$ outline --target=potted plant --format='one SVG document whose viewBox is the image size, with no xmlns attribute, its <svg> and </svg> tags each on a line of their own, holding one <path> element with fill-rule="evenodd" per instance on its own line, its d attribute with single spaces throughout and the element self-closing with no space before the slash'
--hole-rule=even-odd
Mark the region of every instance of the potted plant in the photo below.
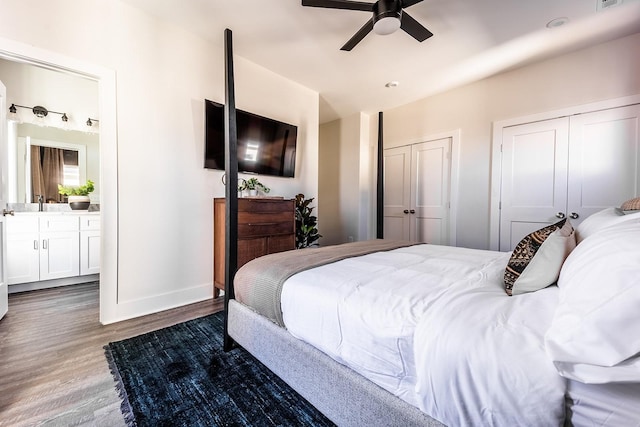
<svg viewBox="0 0 640 427">
<path fill-rule="evenodd" d="M 90 202 L 89 194 L 94 191 L 94 182 L 90 180 L 87 180 L 86 184 L 81 186 L 64 186 L 60 184 L 58 186 L 58 193 L 64 196 L 67 196 L 69 205 L 72 210 L 84 210 L 88 209 Z"/>
<path fill-rule="evenodd" d="M 270 192 L 270 188 L 269 188 L 262 184 L 257 178 L 253 177 L 247 180 L 242 180 L 242 182 L 239 186 L 239 191 L 247 190 L 249 192 L 249 196 L 256 196 L 259 190 L 265 194 Z"/>
<path fill-rule="evenodd" d="M 299 249 L 311 246 L 323 235 L 318 234 L 317 223 L 317 217 L 311 214 L 314 208 L 309 206 L 315 198 L 305 199 L 305 195 L 301 193 L 296 196 L 295 203 L 296 209 L 295 213 L 296 223 L 296 248 Z"/>
</svg>

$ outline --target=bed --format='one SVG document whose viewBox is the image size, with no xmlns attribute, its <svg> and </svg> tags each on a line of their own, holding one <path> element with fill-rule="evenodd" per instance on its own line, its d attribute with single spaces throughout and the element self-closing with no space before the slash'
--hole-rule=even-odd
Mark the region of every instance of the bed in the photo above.
<svg viewBox="0 0 640 427">
<path fill-rule="evenodd" d="M 257 259 L 240 268 L 234 279 L 234 299 L 228 301 L 228 336 L 255 356 L 338 425 L 500 425 L 575 425 L 640 426 L 640 212 L 610 208 L 593 215 L 574 230 L 568 219 L 530 234 L 510 253 L 380 240 L 275 254 Z"/>
</svg>

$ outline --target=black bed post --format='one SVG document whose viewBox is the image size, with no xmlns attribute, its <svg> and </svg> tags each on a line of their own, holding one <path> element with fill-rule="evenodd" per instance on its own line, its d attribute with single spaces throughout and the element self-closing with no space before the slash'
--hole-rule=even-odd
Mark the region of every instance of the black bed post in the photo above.
<svg viewBox="0 0 640 427">
<path fill-rule="evenodd" d="M 376 214 L 377 238 L 381 239 L 384 238 L 384 172 L 383 134 L 383 112 L 379 112 L 378 119 L 378 134 L 377 157 L 377 191 Z"/>
<path fill-rule="evenodd" d="M 224 108 L 225 120 L 225 165 L 226 179 L 225 196 L 226 200 L 225 209 L 225 268 L 224 323 L 224 352 L 233 349 L 233 340 L 228 334 L 228 310 L 229 300 L 234 298 L 233 280 L 237 269 L 237 216 L 238 210 L 237 185 L 238 181 L 237 144 L 237 133 L 234 86 L 233 60 L 232 31 L 226 28 L 224 35 L 225 47 L 225 96 L 226 100 Z"/>
</svg>

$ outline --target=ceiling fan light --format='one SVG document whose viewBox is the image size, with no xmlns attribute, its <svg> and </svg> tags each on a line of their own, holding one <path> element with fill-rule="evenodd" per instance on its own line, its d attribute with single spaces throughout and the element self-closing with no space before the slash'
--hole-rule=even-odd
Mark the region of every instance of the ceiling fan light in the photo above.
<svg viewBox="0 0 640 427">
<path fill-rule="evenodd" d="M 382 18 L 378 20 L 374 23 L 373 31 L 377 34 L 382 35 L 386 35 L 391 34 L 398 30 L 401 26 L 401 22 L 399 18 L 394 16 L 388 16 Z"/>
</svg>

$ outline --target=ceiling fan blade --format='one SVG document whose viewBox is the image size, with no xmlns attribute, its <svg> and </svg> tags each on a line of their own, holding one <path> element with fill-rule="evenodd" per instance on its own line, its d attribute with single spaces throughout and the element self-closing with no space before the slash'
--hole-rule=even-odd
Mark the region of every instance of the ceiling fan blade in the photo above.
<svg viewBox="0 0 640 427">
<path fill-rule="evenodd" d="M 352 10 L 369 11 L 373 11 L 373 7 L 374 3 L 363 2 L 359 1 L 341 0 L 302 0 L 302 6 L 319 7 L 325 8 L 340 9 Z"/>
<path fill-rule="evenodd" d="M 340 49 L 346 51 L 351 51 L 366 35 L 372 31 L 374 23 L 372 18 L 368 21 L 367 21 L 361 29 Z"/>
<path fill-rule="evenodd" d="M 403 10 L 401 20 L 401 29 L 413 37 L 420 42 L 421 42 L 434 35 L 432 33 L 404 11 Z"/>
<path fill-rule="evenodd" d="M 424 0 L 401 0 L 401 6 L 403 9 L 414 5 L 415 4 L 422 2 Z"/>
</svg>

